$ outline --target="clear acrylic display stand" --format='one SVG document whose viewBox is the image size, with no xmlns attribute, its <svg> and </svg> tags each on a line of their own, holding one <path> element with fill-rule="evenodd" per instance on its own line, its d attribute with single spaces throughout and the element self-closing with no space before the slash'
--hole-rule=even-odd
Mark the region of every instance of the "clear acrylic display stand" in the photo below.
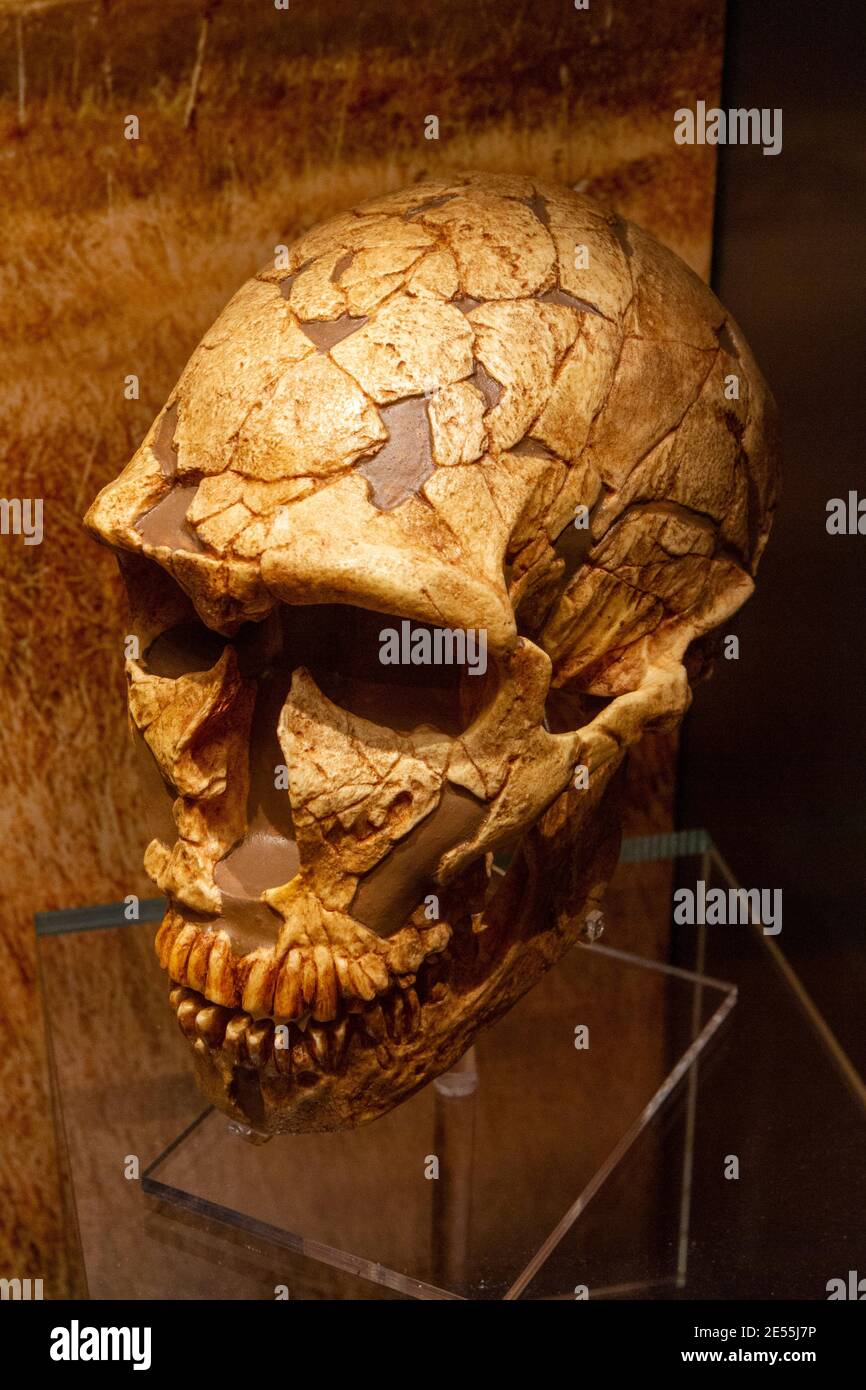
<svg viewBox="0 0 866 1390">
<path fill-rule="evenodd" d="M 124 923 L 121 905 L 40 915 L 37 926 L 57 1131 L 87 1286 L 91 1297 L 512 1299 L 521 1298 L 673 1297 L 688 1287 L 695 1143 L 708 1093 L 698 1083 L 715 1055 L 738 991 L 704 969 L 705 929 L 691 928 L 687 968 L 600 943 L 578 946 L 494 1027 L 482 1033 L 460 1065 L 381 1119 L 354 1131 L 279 1137 L 263 1144 L 202 1103 L 194 1087 L 190 1054 L 167 1003 L 167 986 L 152 954 L 153 925 L 162 904 L 141 904 L 148 922 Z M 684 958 L 670 943 L 669 912 L 673 858 L 707 879 L 723 866 L 703 832 L 628 840 L 612 891 L 608 939 L 629 941 L 628 922 L 616 921 L 617 881 L 627 880 L 629 905 L 643 897 L 661 919 L 668 955 Z"/>
</svg>

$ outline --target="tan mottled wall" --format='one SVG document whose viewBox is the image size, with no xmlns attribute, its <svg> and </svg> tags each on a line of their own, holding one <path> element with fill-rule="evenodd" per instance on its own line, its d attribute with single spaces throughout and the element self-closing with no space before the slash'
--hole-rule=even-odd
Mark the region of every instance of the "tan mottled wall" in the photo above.
<svg viewBox="0 0 866 1390">
<path fill-rule="evenodd" d="M 28 100 L 22 129 L 16 91 L 0 89 L 4 197 L 0 225 L 7 256 L 0 272 L 0 443 L 4 497 L 44 499 L 44 540 L 36 547 L 13 535 L 0 537 L 0 759 L 4 780 L 0 828 L 0 967 L 3 985 L 0 1072 L 7 1122 L 0 1137 L 0 1275 L 44 1278 L 47 1297 L 73 1290 L 62 1232 L 36 981 L 32 912 L 145 893 L 136 775 L 126 729 L 121 673 L 122 603 L 114 561 L 83 534 L 78 521 L 87 504 L 135 448 L 198 338 L 239 284 L 309 224 L 376 192 L 455 166 L 520 172 L 580 185 L 657 234 L 705 275 L 709 266 L 714 165 L 712 149 L 673 144 L 673 110 L 717 95 L 721 61 L 721 5 L 709 0 L 678 0 L 666 6 L 593 5 L 589 13 L 549 0 L 534 5 L 423 0 L 412 7 L 414 29 L 390 34 L 385 0 L 354 5 L 351 31 L 334 0 L 311 7 L 288 35 L 277 13 L 245 26 L 229 6 L 214 23 L 195 132 L 181 130 L 194 49 L 196 7 L 187 1 L 117 0 L 112 29 L 113 91 L 107 92 L 98 35 L 59 6 L 26 20 Z M 649 773 L 645 754 L 632 772 L 633 803 L 642 829 L 670 823 L 672 750 L 657 740 Z M 15 29 L 0 9 L 0 72 L 15 74 Z M 123 139 L 123 118 L 130 110 L 140 117 L 139 140 Z M 424 140 L 424 117 L 439 114 L 439 141 Z M 139 380 L 139 399 L 125 398 L 125 378 Z"/>
</svg>

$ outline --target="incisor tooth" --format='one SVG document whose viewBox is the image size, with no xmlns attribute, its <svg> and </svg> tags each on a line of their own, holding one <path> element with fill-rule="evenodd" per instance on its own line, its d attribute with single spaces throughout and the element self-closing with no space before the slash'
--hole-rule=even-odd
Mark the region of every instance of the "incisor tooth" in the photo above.
<svg viewBox="0 0 866 1390">
<path fill-rule="evenodd" d="M 305 1032 L 305 1040 L 313 1061 L 324 1070 L 330 1069 L 330 1061 L 328 1053 L 327 1036 L 326 1030 L 311 1024 Z"/>
<path fill-rule="evenodd" d="M 175 985 L 170 989 L 169 996 L 169 1000 L 172 1007 L 176 1010 L 184 999 L 190 997 L 190 992 L 185 986 Z"/>
<path fill-rule="evenodd" d="M 304 960 L 302 971 L 302 980 L 303 1000 L 305 1008 L 311 1008 L 315 1000 L 317 980 L 317 974 L 315 964 L 311 957 Z"/>
<path fill-rule="evenodd" d="M 365 1031 L 375 1042 L 384 1042 L 387 1035 L 386 1024 L 382 1006 L 378 1003 L 364 1011 L 361 1017 Z"/>
<path fill-rule="evenodd" d="M 420 1001 L 414 988 L 409 988 L 404 992 L 403 997 L 405 1008 L 405 1018 L 408 1037 L 413 1037 L 418 1030 L 422 1018 Z"/>
<path fill-rule="evenodd" d="M 245 1036 L 251 1022 L 250 1016 L 245 1013 L 234 1014 L 227 1026 L 224 1043 L 224 1048 L 233 1060 L 240 1061 L 245 1059 Z"/>
<path fill-rule="evenodd" d="M 250 1061 L 254 1066 L 261 1067 L 265 1065 L 273 1050 L 274 1026 L 270 1020 L 260 1020 L 249 1028 L 246 1037 L 247 1053 Z"/>
<path fill-rule="evenodd" d="M 300 951 L 292 949 L 289 953 L 280 970 L 274 997 L 273 1011 L 276 1017 L 283 1019 L 297 1018 L 303 1010 Z"/>
<path fill-rule="evenodd" d="M 319 1023 L 328 1023 L 337 1016 L 337 973 L 334 968 L 334 959 L 327 946 L 317 946 L 314 952 L 318 982 L 313 1018 Z"/>
<path fill-rule="evenodd" d="M 198 1010 L 195 1021 L 196 1031 L 200 1039 L 211 1046 L 218 1047 L 223 1041 L 228 1021 L 231 1016 L 229 1010 L 217 1005 L 209 1005 Z"/>
<path fill-rule="evenodd" d="M 278 1071 L 287 1076 L 291 1075 L 292 1067 L 292 1054 L 293 1050 L 291 1038 L 291 1030 L 287 1024 L 277 1024 L 275 1028 L 274 1045 L 274 1057 Z"/>
<path fill-rule="evenodd" d="M 353 994 L 348 960 L 345 956 L 334 955 L 334 965 L 340 993 L 344 998 Z"/>
<path fill-rule="evenodd" d="M 162 969 L 167 969 L 175 940 L 180 930 L 181 924 L 173 914 L 169 914 L 159 929 L 155 941 L 155 949 Z"/>
<path fill-rule="evenodd" d="M 213 944 L 208 965 L 206 985 L 204 992 L 214 1002 L 230 1007 L 236 1003 L 235 973 L 230 941 L 226 932 L 219 932 Z"/>
<path fill-rule="evenodd" d="M 186 983 L 186 965 L 193 944 L 198 934 L 198 928 L 193 925 L 186 925 L 178 934 L 171 949 L 168 966 L 168 972 L 171 977 L 183 983 Z"/>
<path fill-rule="evenodd" d="M 242 1003 L 244 1009 L 252 1013 L 271 1013 L 273 1006 L 277 966 L 270 953 L 267 957 L 254 960 L 248 974 L 243 994 Z"/>
<path fill-rule="evenodd" d="M 211 951 L 215 938 L 213 933 L 199 930 L 188 957 L 186 968 L 186 976 L 190 987 L 202 993 L 205 992 L 208 964 Z"/>
<path fill-rule="evenodd" d="M 177 1019 L 183 1033 L 190 1038 L 194 1038 L 196 1031 L 196 1018 L 200 1005 L 200 1001 L 194 998 L 185 998 L 177 1008 Z"/>
<path fill-rule="evenodd" d="M 348 1019 L 344 1018 L 334 1024 L 331 1030 L 331 1037 L 332 1065 L 335 1070 L 339 1070 L 344 1057 L 349 1036 L 349 1024 Z"/>
<path fill-rule="evenodd" d="M 393 1041 L 401 1041 L 404 1034 L 404 1007 L 401 993 L 396 992 L 387 999 L 384 1012 L 389 1035 Z"/>
</svg>

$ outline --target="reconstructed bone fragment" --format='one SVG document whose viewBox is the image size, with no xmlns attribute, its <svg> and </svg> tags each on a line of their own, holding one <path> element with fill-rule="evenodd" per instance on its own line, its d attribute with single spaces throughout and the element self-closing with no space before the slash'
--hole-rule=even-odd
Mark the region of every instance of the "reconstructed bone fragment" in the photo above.
<svg viewBox="0 0 866 1390">
<path fill-rule="evenodd" d="M 141 654 L 127 665 L 131 721 L 163 810 L 146 853 L 147 868 L 171 902 L 155 943 L 204 1094 L 228 1114 L 266 1133 L 336 1129 L 376 1118 L 447 1067 L 575 942 L 615 863 L 623 757 L 644 732 L 674 726 L 689 703 L 688 649 L 749 597 L 776 501 L 774 405 L 740 331 L 705 285 L 654 239 L 579 193 L 522 176 L 469 174 L 388 194 L 310 230 L 290 249 L 286 268 L 267 268 L 239 290 L 201 342 L 132 461 L 92 504 L 86 524 L 119 554 Z M 455 656 L 383 661 L 382 636 L 388 628 L 447 639 Z M 507 873 L 491 877 L 492 854 L 511 853 Z"/>
</svg>

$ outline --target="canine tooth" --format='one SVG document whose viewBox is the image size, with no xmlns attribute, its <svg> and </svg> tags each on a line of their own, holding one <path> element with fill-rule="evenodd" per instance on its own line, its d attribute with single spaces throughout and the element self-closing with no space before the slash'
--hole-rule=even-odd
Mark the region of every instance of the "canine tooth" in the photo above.
<svg viewBox="0 0 866 1390">
<path fill-rule="evenodd" d="M 177 1019 L 183 1033 L 190 1038 L 194 1038 L 196 1034 L 196 1018 L 201 1002 L 194 998 L 187 998 L 182 1000 L 177 1009 Z"/>
<path fill-rule="evenodd" d="M 335 1023 L 330 1031 L 331 1035 L 331 1058 L 333 1069 L 338 1070 L 342 1063 L 345 1053 L 349 1037 L 349 1020 L 345 1018 Z"/>
<path fill-rule="evenodd" d="M 368 1002 L 375 998 L 376 992 L 376 987 L 366 973 L 359 961 L 353 961 L 350 966 L 351 979 L 356 995 Z"/>
<path fill-rule="evenodd" d="M 260 1020 L 248 1029 L 246 1037 L 247 1053 L 250 1061 L 254 1066 L 263 1067 L 268 1060 L 273 1050 L 274 1036 L 274 1026 L 271 1020 Z"/>
<path fill-rule="evenodd" d="M 182 982 L 186 981 L 186 964 L 193 944 L 198 934 L 198 928 L 192 924 L 183 927 L 175 940 L 169 956 L 168 972 L 172 978 Z"/>
<path fill-rule="evenodd" d="M 317 981 L 317 975 L 314 960 L 307 957 L 304 961 L 301 975 L 304 1007 L 310 1008 L 315 1000 Z"/>
<path fill-rule="evenodd" d="M 181 928 L 180 922 L 173 914 L 169 914 L 159 929 L 155 939 L 155 948 L 161 968 L 167 969 L 175 940 Z"/>
<path fill-rule="evenodd" d="M 330 1061 L 328 1053 L 327 1034 L 325 1029 L 310 1025 L 305 1034 L 305 1039 L 311 1058 L 317 1065 L 326 1070 L 330 1069 Z"/>
<path fill-rule="evenodd" d="M 297 1017 L 303 1009 L 301 971 L 301 952 L 295 948 L 289 952 L 280 970 L 275 991 L 273 1010 L 275 1015 L 283 1020 Z"/>
<path fill-rule="evenodd" d="M 269 1013 L 273 1010 L 274 995 L 277 967 L 270 953 L 267 957 L 254 960 L 248 974 L 243 993 L 242 1004 L 244 1009 L 251 1013 Z"/>
<path fill-rule="evenodd" d="M 213 933 L 199 931 L 190 951 L 186 967 L 186 975 L 190 987 L 204 994 L 206 984 L 208 963 L 214 940 Z"/>
<path fill-rule="evenodd" d="M 316 1021 L 325 1022 L 335 1019 L 337 1014 L 337 980 L 332 953 L 325 945 L 317 945 L 314 951 L 314 956 L 317 975 L 317 986 L 313 1016 Z"/>
<path fill-rule="evenodd" d="M 224 1047 L 227 1053 L 236 1061 L 244 1060 L 245 1055 L 245 1036 L 251 1022 L 250 1016 L 245 1013 L 237 1013 L 232 1016 L 225 1033 Z"/>
<path fill-rule="evenodd" d="M 388 989 L 390 982 L 388 970 L 381 958 L 374 953 L 368 953 L 361 958 L 361 966 L 376 988 L 377 992 L 382 993 Z"/>
<path fill-rule="evenodd" d="M 217 1005 L 209 1005 L 199 1009 L 195 1019 L 195 1026 L 199 1039 L 213 1047 L 218 1047 L 223 1041 L 228 1021 L 231 1016 L 229 1010 Z"/>
<path fill-rule="evenodd" d="M 403 995 L 404 1007 L 404 1013 L 407 1035 L 410 1038 L 414 1036 L 420 1027 L 422 1015 L 420 1001 L 414 988 L 408 988 Z"/>
<path fill-rule="evenodd" d="M 226 932 L 219 932 L 213 944 L 208 965 L 206 985 L 204 992 L 214 1002 L 230 1007 L 234 1006 L 237 1001 L 237 994 L 235 980 L 235 970 L 230 941 Z"/>
</svg>

